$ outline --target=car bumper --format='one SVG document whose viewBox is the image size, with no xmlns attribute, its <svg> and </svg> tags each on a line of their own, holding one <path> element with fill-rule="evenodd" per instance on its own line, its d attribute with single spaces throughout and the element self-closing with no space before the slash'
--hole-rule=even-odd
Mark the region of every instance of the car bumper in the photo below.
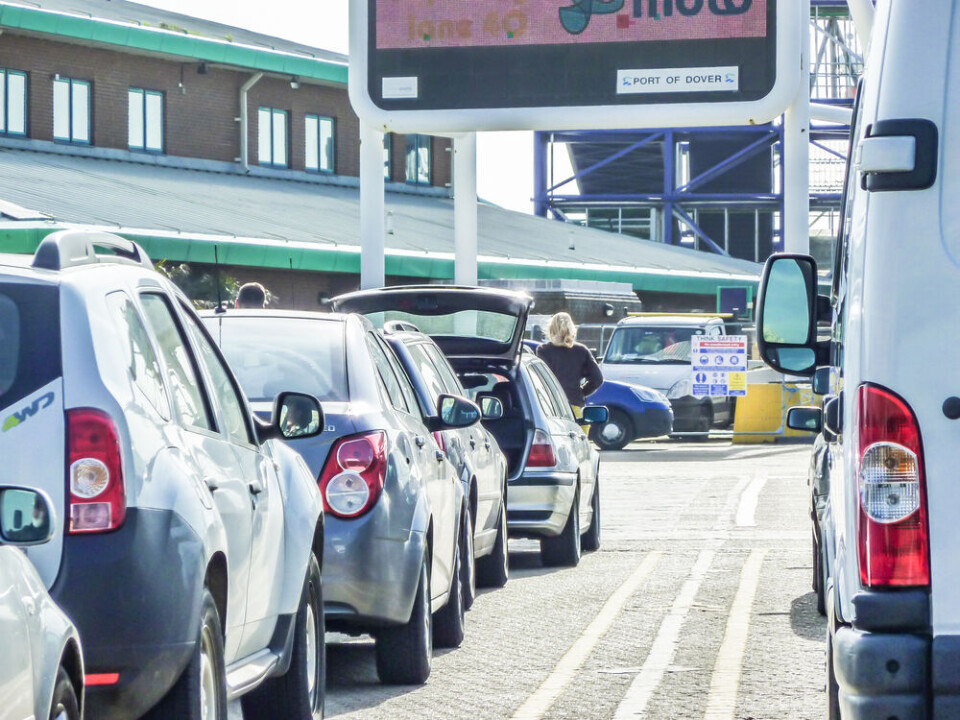
<svg viewBox="0 0 960 720">
<path fill-rule="evenodd" d="M 546 473 L 544 474 L 524 474 L 508 483 L 507 510 L 508 531 L 511 537 L 546 537 L 560 535 L 566 523 L 576 491 L 576 473 Z"/>
<path fill-rule="evenodd" d="M 330 514 L 326 515 L 323 571 L 325 616 L 330 629 L 365 631 L 377 627 L 407 622 L 411 613 L 427 541 L 423 532 L 409 530 L 409 522 L 403 532 L 389 531 L 382 497 L 381 505 L 365 516 L 351 520 L 336 518 Z"/>
<path fill-rule="evenodd" d="M 631 414 L 631 418 L 635 432 L 635 438 L 655 437 L 669 434 L 673 431 L 674 421 L 674 413 L 669 407 L 648 409 L 644 412 Z"/>
<path fill-rule="evenodd" d="M 117 684 L 86 688 L 86 716 L 103 720 L 138 717 L 158 702 L 176 682 L 188 662 L 196 642 L 205 564 L 202 541 L 178 515 L 169 511 L 128 509 L 124 525 L 116 532 L 92 535 L 66 535 L 60 573 L 49 593 L 77 626 L 83 645 L 86 674 L 120 673 Z"/>
</svg>

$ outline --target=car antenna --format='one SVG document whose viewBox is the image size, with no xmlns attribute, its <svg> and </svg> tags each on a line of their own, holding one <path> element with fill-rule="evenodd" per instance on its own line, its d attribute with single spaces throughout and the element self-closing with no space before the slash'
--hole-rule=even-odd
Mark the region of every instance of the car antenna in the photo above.
<svg viewBox="0 0 960 720">
<path fill-rule="evenodd" d="M 215 313 L 220 314 L 225 313 L 226 309 L 223 304 L 222 296 L 220 270 L 218 252 L 218 244 L 214 244 L 215 262 L 215 279 L 217 294 L 217 305 Z"/>
</svg>

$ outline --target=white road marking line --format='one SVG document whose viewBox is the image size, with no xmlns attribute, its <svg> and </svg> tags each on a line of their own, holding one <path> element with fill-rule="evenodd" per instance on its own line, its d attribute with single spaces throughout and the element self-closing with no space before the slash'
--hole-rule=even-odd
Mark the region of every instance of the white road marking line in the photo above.
<svg viewBox="0 0 960 720">
<path fill-rule="evenodd" d="M 724 636 L 715 662 L 704 720 L 733 720 L 735 712 L 745 652 L 750 626 L 752 609 L 759 583 L 762 564 L 766 555 L 767 550 L 753 550 L 742 568 L 740 582 L 729 615 Z"/>
<path fill-rule="evenodd" d="M 613 720 L 629 720 L 645 717 L 646 708 L 655 691 L 659 686 L 667 670 L 672 664 L 679 641 L 683 624 L 716 554 L 715 549 L 704 549 L 699 554 L 693 568 L 661 625 L 641 670 L 630 686 L 626 694 L 616 710 Z"/>
<path fill-rule="evenodd" d="M 637 568 L 623 584 L 610 596 L 597 615 L 557 664 L 552 672 L 540 686 L 518 709 L 513 716 L 513 720 L 538 720 L 547 712 L 566 687 L 570 684 L 594 648 L 620 614 L 629 599 L 649 575 L 653 572 L 663 553 L 658 550 L 648 554 Z"/>
<path fill-rule="evenodd" d="M 735 519 L 736 526 L 741 527 L 751 527 L 756 526 L 755 514 L 761 492 L 766 483 L 767 479 L 765 476 L 756 476 L 741 496 Z"/>
</svg>

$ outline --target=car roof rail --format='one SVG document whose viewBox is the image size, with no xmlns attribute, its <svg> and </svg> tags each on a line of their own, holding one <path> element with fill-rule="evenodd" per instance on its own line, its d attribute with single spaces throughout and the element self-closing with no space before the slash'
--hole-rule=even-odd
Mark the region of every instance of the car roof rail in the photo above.
<svg viewBox="0 0 960 720">
<path fill-rule="evenodd" d="M 396 320 L 389 321 L 386 321 L 383 326 L 383 332 L 386 334 L 391 334 L 401 332 L 420 332 L 419 328 L 414 324 L 408 321 Z"/>
<path fill-rule="evenodd" d="M 40 244 L 34 256 L 33 267 L 42 269 L 59 270 L 82 265 L 101 263 L 128 263 L 137 264 L 153 270 L 152 262 L 142 248 L 135 242 L 110 233 L 84 230 L 61 230 L 48 235 Z M 110 251 L 109 253 L 98 253 L 97 248 Z"/>
</svg>

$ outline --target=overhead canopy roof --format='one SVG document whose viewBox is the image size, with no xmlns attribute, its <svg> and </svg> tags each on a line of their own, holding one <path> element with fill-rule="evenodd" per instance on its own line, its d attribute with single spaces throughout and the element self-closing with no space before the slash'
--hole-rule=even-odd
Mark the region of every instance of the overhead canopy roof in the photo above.
<svg viewBox="0 0 960 720">
<path fill-rule="evenodd" d="M 140 240 L 152 258 L 236 265 L 346 272 L 359 272 L 359 189 L 325 184 L 304 173 L 289 173 L 295 181 L 0 148 L 0 245 L 31 253 L 42 234 L 67 224 L 92 225 Z M 761 267 L 753 263 L 556 222 L 483 204 L 478 209 L 480 278 L 555 278 L 628 282 L 638 290 L 712 294 L 719 285 L 756 285 Z M 441 279 L 453 277 L 453 202 L 446 198 L 387 192 L 386 273 L 392 275 Z"/>
</svg>

